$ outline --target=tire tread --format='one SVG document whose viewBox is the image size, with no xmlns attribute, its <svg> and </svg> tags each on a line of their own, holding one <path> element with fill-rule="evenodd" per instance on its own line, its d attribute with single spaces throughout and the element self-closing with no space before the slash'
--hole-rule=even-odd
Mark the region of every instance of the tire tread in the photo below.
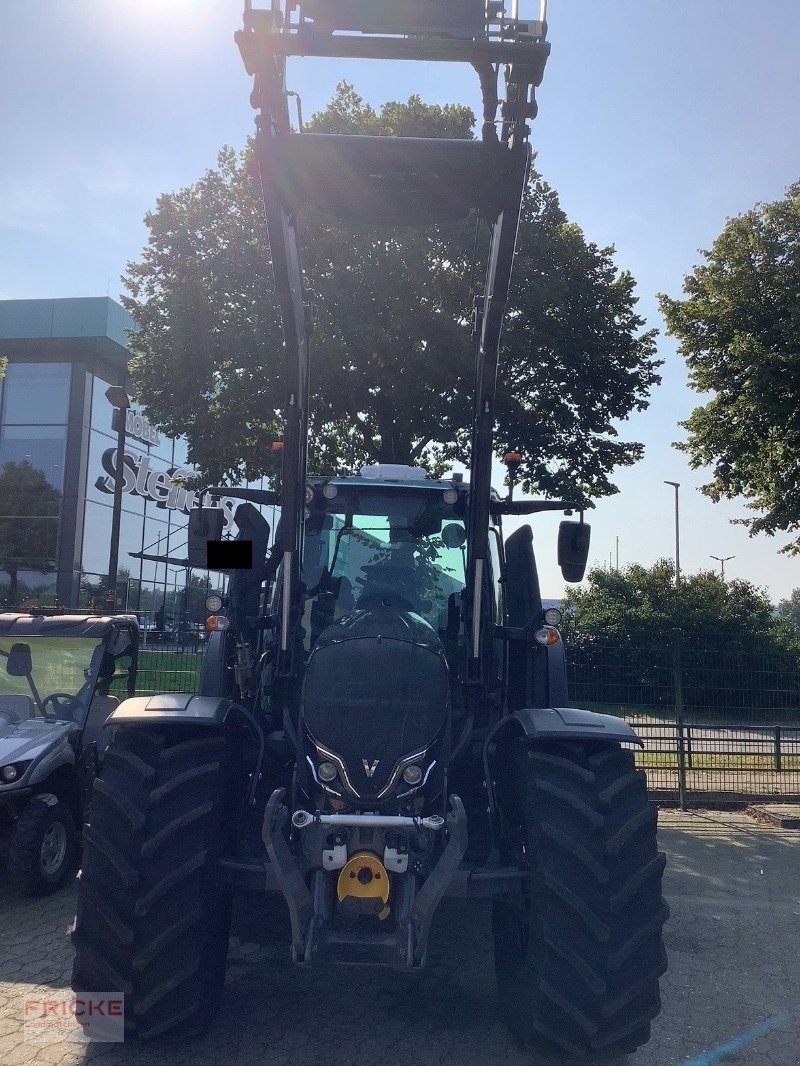
<svg viewBox="0 0 800 1066">
<path fill-rule="evenodd" d="M 533 1052 L 581 1057 L 628 1054 L 649 1039 L 651 1021 L 660 1011 L 659 980 L 667 966 L 661 930 L 670 913 L 660 889 L 666 858 L 658 852 L 656 839 L 657 811 L 648 802 L 645 777 L 635 767 L 632 752 L 619 746 L 563 742 L 532 750 L 522 739 L 509 747 L 500 796 L 522 822 L 523 839 L 527 841 L 528 888 L 521 902 L 501 901 L 495 905 L 494 921 L 496 969 L 501 1010 L 515 1036 Z"/>
</svg>

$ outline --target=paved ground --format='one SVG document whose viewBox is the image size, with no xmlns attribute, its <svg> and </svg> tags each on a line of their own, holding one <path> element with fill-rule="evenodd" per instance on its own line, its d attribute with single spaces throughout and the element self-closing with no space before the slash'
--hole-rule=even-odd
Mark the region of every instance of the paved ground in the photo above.
<svg viewBox="0 0 800 1066">
<path fill-rule="evenodd" d="M 23 1042 L 21 1022 L 24 996 L 57 995 L 68 988 L 70 965 L 68 930 L 74 907 L 71 887 L 43 902 L 18 902 L 0 890 L 0 1065 L 11 1066 L 28 1063 L 152 1066 L 168 1061 L 173 1066 L 209 1066 L 224 1061 L 234 1066 L 351 1066 L 503 1063 L 507 1066 L 532 1066 L 535 1060 L 515 1046 L 496 1017 L 488 911 L 482 904 L 450 903 L 440 912 L 429 971 L 418 980 L 372 971 L 344 971 L 308 976 L 287 963 L 285 921 L 279 910 L 256 897 L 240 898 L 229 965 L 225 1005 L 217 1024 L 204 1041 L 189 1046 L 37 1045 Z M 631 1066 L 711 1066 L 716 1062 L 794 1066 L 800 1064 L 800 971 L 797 961 L 800 920 L 800 833 L 770 828 L 741 815 L 661 812 L 661 839 L 668 856 L 667 894 L 673 913 L 666 932 L 671 967 L 663 982 L 664 1009 L 649 1046 L 625 1061 Z"/>
</svg>

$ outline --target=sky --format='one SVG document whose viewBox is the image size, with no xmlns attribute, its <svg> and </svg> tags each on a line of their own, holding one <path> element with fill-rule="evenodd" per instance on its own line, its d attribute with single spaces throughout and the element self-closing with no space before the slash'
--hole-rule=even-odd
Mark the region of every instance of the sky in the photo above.
<svg viewBox="0 0 800 1066">
<path fill-rule="evenodd" d="M 714 504 L 697 491 L 706 478 L 671 446 L 684 435 L 678 424 L 703 400 L 687 388 L 687 372 L 658 312 L 657 293 L 680 296 L 682 281 L 730 218 L 761 201 L 777 200 L 800 175 L 800 137 L 798 133 L 800 2 L 784 0 L 550 0 L 548 33 L 553 49 L 538 96 L 540 108 L 532 138 L 540 171 L 560 195 L 562 206 L 592 242 L 616 245 L 616 262 L 636 277 L 640 312 L 660 333 L 663 383 L 653 393 L 650 408 L 620 425 L 620 436 L 645 443 L 644 461 L 616 475 L 619 495 L 599 502 L 591 516 L 593 564 L 622 566 L 674 556 L 674 494 L 664 479 L 680 482 L 681 568 L 686 573 L 719 566 L 710 556 L 730 556 L 725 575 L 750 579 L 779 601 L 800 585 L 800 559 L 779 554 L 789 537 L 753 538 L 730 521 L 749 514 L 744 501 Z M 249 81 L 232 38 L 241 21 L 241 0 L 4 0 L 0 6 L 0 100 L 0 299 L 119 295 L 126 262 L 137 258 L 147 238 L 143 218 L 160 193 L 186 186 L 213 165 L 221 145 L 242 146 L 253 128 Z M 481 112 L 477 79 L 470 70 L 419 64 L 306 60 L 290 64 L 290 86 L 301 94 L 305 116 L 324 106 L 344 78 L 374 105 L 418 92 L 428 102 L 463 102 Z M 558 517 L 534 518 L 544 596 L 559 598 L 564 588 L 554 557 Z M 522 15 L 535 15 L 539 0 L 521 0 Z"/>
</svg>

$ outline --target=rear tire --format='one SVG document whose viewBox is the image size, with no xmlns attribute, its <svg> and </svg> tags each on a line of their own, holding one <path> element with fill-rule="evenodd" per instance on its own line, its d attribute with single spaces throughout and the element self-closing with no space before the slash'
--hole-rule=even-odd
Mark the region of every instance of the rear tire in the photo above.
<svg viewBox="0 0 800 1066">
<path fill-rule="evenodd" d="M 79 877 L 72 986 L 77 993 L 110 992 L 125 993 L 125 1036 L 146 1039 L 166 1035 L 199 1035 L 207 1029 L 222 998 L 231 912 L 231 892 L 215 884 L 215 861 L 230 840 L 235 818 L 234 791 L 235 778 L 225 738 L 217 734 L 211 736 L 128 727 L 120 730 L 105 754 L 101 778 L 95 782 L 89 820 L 84 835 L 84 863 Z"/>
<path fill-rule="evenodd" d="M 533 748 L 518 740 L 509 751 L 508 773 L 500 794 L 505 818 L 516 829 L 517 839 L 509 844 L 509 860 L 524 863 L 529 871 L 521 898 L 496 902 L 493 914 L 496 971 L 500 1009 L 514 1036 L 528 1049 L 575 1058 L 631 1053 L 650 1039 L 650 1024 L 660 1011 L 659 978 L 668 968 L 661 930 L 669 912 L 660 888 L 666 857 L 658 852 L 656 838 L 657 811 L 647 800 L 645 775 L 634 767 L 633 753 L 616 746 L 565 743 Z"/>
</svg>

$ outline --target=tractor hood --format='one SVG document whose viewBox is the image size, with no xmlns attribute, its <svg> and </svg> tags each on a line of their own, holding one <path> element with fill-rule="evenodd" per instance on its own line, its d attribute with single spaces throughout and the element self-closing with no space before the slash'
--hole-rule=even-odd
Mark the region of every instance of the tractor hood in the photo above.
<svg viewBox="0 0 800 1066">
<path fill-rule="evenodd" d="M 15 763 L 36 763 L 51 750 L 60 745 L 75 727 L 72 723 L 34 719 L 18 722 L 11 716 L 0 709 L 0 767 Z M 22 781 L 23 777 L 28 778 L 31 767 L 15 781 L 5 784 L 0 781 L 0 789 L 17 787 Z"/>
<path fill-rule="evenodd" d="M 302 712 L 304 724 L 319 753 L 321 747 L 335 754 L 344 766 L 343 783 L 350 797 L 362 800 L 385 800 L 394 792 L 404 760 L 420 752 L 420 764 L 431 765 L 449 718 L 449 675 L 445 654 L 436 632 L 419 614 L 387 607 L 369 611 L 356 611 L 327 627 L 321 634 L 308 662 L 304 686 Z"/>
</svg>

